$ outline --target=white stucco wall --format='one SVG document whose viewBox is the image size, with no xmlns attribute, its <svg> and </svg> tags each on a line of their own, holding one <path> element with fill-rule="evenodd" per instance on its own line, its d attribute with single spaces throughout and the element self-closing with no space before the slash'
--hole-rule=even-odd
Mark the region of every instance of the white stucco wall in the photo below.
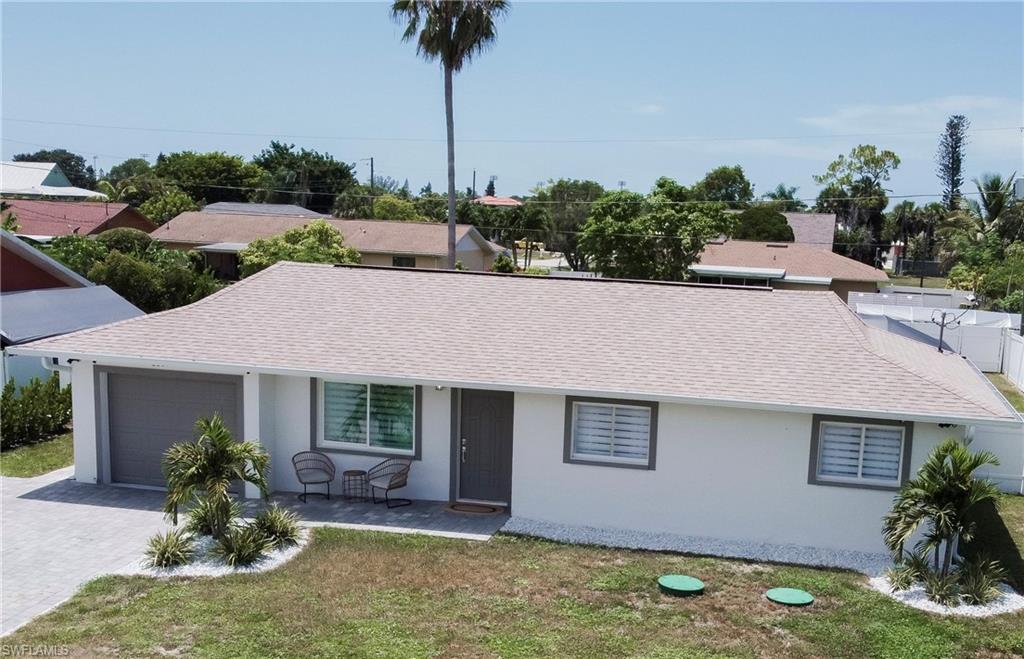
<svg viewBox="0 0 1024 659">
<path fill-rule="evenodd" d="M 263 442 L 271 454 L 271 481 L 273 490 L 291 492 L 303 489 L 295 477 L 290 458 L 296 453 L 310 448 L 311 428 L 310 382 L 308 378 L 281 376 L 262 376 L 273 379 L 273 385 L 261 387 L 261 417 L 267 417 L 272 409 L 273 421 L 265 426 Z M 450 450 L 450 389 L 437 391 L 432 387 L 422 387 L 421 392 L 422 418 L 422 444 L 421 459 L 414 462 L 410 471 L 409 486 L 396 495 L 417 499 L 447 501 L 449 496 Z M 341 493 L 341 472 L 347 469 L 367 469 L 382 461 L 387 456 L 369 456 L 327 451 L 337 467 L 338 480 L 332 487 L 332 492 Z"/>
<path fill-rule="evenodd" d="M 656 467 L 653 471 L 563 463 L 564 398 L 559 396 L 516 394 L 513 459 L 513 513 L 518 516 L 562 524 L 664 532 L 685 535 L 868 551 L 884 551 L 880 535 L 881 518 L 890 504 L 894 492 L 807 484 L 812 415 L 670 404 L 660 404 Z M 911 474 L 917 469 L 927 452 L 944 437 L 964 432 L 962 428 L 942 429 L 935 425 L 917 423 L 914 432 Z"/>
<path fill-rule="evenodd" d="M 98 406 L 95 396 L 99 393 L 96 389 L 94 381 L 94 367 L 91 362 L 75 361 L 71 368 L 73 430 L 74 476 L 78 482 L 98 483 L 97 422 L 96 410 Z"/>
</svg>

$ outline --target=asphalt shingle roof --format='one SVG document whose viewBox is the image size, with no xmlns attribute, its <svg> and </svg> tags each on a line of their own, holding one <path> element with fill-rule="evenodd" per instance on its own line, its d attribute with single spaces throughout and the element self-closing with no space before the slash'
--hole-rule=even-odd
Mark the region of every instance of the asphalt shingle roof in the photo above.
<svg viewBox="0 0 1024 659">
<path fill-rule="evenodd" d="M 217 243 L 248 243 L 260 238 L 266 238 L 280 234 L 292 228 L 304 226 L 315 219 L 309 217 L 200 212 L 184 212 L 150 233 L 153 238 L 164 242 L 203 245 Z M 323 218 L 342 233 L 346 244 L 361 252 L 378 253 L 401 253 L 437 256 L 447 256 L 447 224 L 355 219 Z M 471 225 L 459 224 L 456 228 L 457 241 L 475 230 Z M 480 248 L 486 251 L 494 249 L 479 236 Z"/>
<path fill-rule="evenodd" d="M 579 280 L 361 267 L 281 263 L 190 306 L 31 344 L 38 354 L 57 353 L 85 358 L 116 357 L 236 365 L 279 372 L 316 373 L 484 388 L 494 386 L 531 391 L 572 392 L 714 402 L 739 406 L 795 407 L 928 419 L 1018 420 L 1009 405 L 966 360 L 866 325 L 831 292 L 736 289 L 606 280 Z"/>
<path fill-rule="evenodd" d="M 711 243 L 706 246 L 699 259 L 700 265 L 785 269 L 786 275 L 797 276 L 829 277 L 835 280 L 878 282 L 888 281 L 888 275 L 883 271 L 850 258 L 810 245 L 798 243 L 776 243 L 736 240 L 729 239 L 723 243 Z"/>
</svg>

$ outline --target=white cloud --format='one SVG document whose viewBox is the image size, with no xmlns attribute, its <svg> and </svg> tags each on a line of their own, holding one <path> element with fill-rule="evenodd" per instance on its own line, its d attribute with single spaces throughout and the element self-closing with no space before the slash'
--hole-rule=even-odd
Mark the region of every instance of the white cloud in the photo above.
<svg viewBox="0 0 1024 659">
<path fill-rule="evenodd" d="M 919 147 L 908 150 L 907 156 L 932 158 L 937 140 L 951 114 L 965 114 L 972 123 L 968 153 L 980 159 L 1007 159 L 1019 153 L 1019 139 L 1014 130 L 988 130 L 1019 126 L 1021 121 L 1021 102 L 1008 97 L 960 95 L 940 97 L 908 103 L 892 104 L 865 104 L 846 106 L 827 114 L 800 118 L 799 123 L 823 130 L 826 134 L 845 135 L 864 135 L 862 141 L 888 145 L 899 142 L 905 147 L 912 141 Z"/>
<path fill-rule="evenodd" d="M 659 115 L 664 113 L 666 108 L 662 105 L 657 103 L 647 103 L 645 104 L 634 105 L 631 109 L 632 112 L 636 114 L 647 115 Z"/>
</svg>

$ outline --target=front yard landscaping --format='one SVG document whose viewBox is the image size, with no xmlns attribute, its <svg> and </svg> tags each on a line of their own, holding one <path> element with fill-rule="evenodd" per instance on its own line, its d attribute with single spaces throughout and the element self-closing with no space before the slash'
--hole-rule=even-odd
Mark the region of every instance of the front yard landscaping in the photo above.
<svg viewBox="0 0 1024 659">
<path fill-rule="evenodd" d="M 910 609 L 865 586 L 865 577 L 847 572 L 576 546 L 503 536 L 486 543 L 335 529 L 317 529 L 312 543 L 293 561 L 269 573 L 206 579 L 157 580 L 141 577 L 106 577 L 88 584 L 73 599 L 6 638 L 8 645 L 68 644 L 73 654 L 145 656 L 194 654 L 213 657 L 326 656 L 425 657 L 429 656 L 862 657 L 933 657 L 1002 656 L 1024 653 L 1024 613 L 980 619 L 945 618 Z M 704 596 L 677 599 L 659 593 L 656 577 L 668 573 L 692 574 L 707 584 Z M 779 585 L 805 589 L 817 597 L 812 607 L 795 609 L 769 603 L 761 594 Z"/>
<path fill-rule="evenodd" d="M 64 434 L 32 444 L 24 445 L 14 449 L 0 453 L 0 475 L 14 477 L 34 477 L 73 464 L 73 452 L 72 433 L 68 432 Z"/>
</svg>

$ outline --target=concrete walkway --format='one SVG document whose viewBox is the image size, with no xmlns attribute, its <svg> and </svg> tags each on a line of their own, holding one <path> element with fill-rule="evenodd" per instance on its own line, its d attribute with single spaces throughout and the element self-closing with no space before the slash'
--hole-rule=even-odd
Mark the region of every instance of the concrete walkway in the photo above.
<svg viewBox="0 0 1024 659">
<path fill-rule="evenodd" d="M 69 598 L 80 586 L 98 576 L 116 571 L 139 559 L 149 537 L 166 527 L 162 514 L 163 492 L 82 484 L 72 481 L 73 466 L 33 478 L 0 477 L 0 591 L 0 634 L 6 634 Z"/>
</svg>

